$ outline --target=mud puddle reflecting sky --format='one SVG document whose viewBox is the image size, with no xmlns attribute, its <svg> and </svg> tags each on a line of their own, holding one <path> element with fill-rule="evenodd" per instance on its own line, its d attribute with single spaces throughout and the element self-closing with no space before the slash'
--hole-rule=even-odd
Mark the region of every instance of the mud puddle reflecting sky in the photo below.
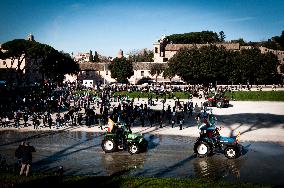
<svg viewBox="0 0 284 188">
<path fill-rule="evenodd" d="M 233 181 L 241 180 L 259 183 L 280 185 L 284 185 L 283 174 L 284 176 L 284 147 L 273 143 L 264 143 L 258 142 L 242 143 L 245 149 L 244 155 L 234 160 L 229 160 L 221 153 L 216 153 L 212 157 L 204 158 L 196 158 L 193 152 L 193 146 L 195 138 L 176 136 L 154 135 L 144 135 L 149 142 L 148 152 L 135 155 L 130 155 L 127 151 L 123 151 L 107 154 L 103 152 L 100 145 L 102 138 L 101 133 L 81 132 L 29 132 L 1 131 L 0 148 L 1 155 L 6 157 L 8 163 L 13 164 L 16 160 L 13 153 L 21 141 L 27 140 L 36 148 L 37 152 L 33 154 L 33 169 L 36 170 L 46 171 L 55 170 L 59 165 L 63 165 L 66 174 L 73 175 L 106 175 L 121 174 L 133 176 L 177 177 L 201 177 L 219 179 L 225 179 Z"/>
</svg>

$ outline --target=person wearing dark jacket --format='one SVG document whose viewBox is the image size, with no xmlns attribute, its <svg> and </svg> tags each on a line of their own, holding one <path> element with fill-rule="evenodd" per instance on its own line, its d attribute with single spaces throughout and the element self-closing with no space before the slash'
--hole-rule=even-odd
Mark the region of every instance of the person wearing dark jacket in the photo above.
<svg viewBox="0 0 284 188">
<path fill-rule="evenodd" d="M 16 156 L 18 160 L 18 164 L 21 165 L 22 161 L 23 153 L 23 149 L 25 142 L 21 142 L 17 149 L 16 148 L 15 154 L 15 158 Z"/>
<path fill-rule="evenodd" d="M 35 152 L 35 148 L 32 146 L 30 146 L 28 142 L 25 142 L 24 146 L 22 148 L 22 164 L 20 172 L 20 174 L 21 176 L 24 172 L 26 176 L 28 176 L 31 168 L 32 162 L 32 152 Z"/>
</svg>

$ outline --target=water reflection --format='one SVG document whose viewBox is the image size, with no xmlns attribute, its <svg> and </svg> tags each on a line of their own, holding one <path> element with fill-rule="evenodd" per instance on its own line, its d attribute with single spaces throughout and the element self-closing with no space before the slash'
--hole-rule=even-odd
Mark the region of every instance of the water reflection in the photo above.
<svg viewBox="0 0 284 188">
<path fill-rule="evenodd" d="M 241 168 L 244 164 L 245 163 L 244 158 L 240 157 L 241 158 L 231 160 L 225 158 L 220 154 L 221 155 L 216 155 L 211 157 L 203 158 L 196 158 L 193 163 L 194 172 L 196 177 L 210 178 L 217 179 L 225 178 L 226 179 L 239 179 L 241 174 Z"/>
<path fill-rule="evenodd" d="M 111 153 L 107 153 L 102 156 L 102 166 L 103 166 L 105 170 L 107 175 L 125 175 L 130 171 L 133 169 L 142 169 L 144 165 L 144 163 L 146 159 L 146 154 L 144 153 L 142 153 L 134 155 L 130 155 L 128 152 L 124 151 L 120 151 L 120 152 Z"/>
</svg>

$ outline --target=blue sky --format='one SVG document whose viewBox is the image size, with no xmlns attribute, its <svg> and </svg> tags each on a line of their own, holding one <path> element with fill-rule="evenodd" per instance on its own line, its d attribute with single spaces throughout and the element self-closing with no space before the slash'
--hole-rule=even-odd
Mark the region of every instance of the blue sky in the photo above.
<svg viewBox="0 0 284 188">
<path fill-rule="evenodd" d="M 152 44 L 163 34 L 169 35 L 179 33 L 193 32 L 207 30 L 217 32 L 224 31 L 227 40 L 242 38 L 246 41 L 262 41 L 277 35 L 279 36 L 284 28 L 284 0 L 225 0 L 221 1 L 217 0 L 165 0 L 161 1 L 149 0 L 136 1 L 92 0 L 79 1 L 73 0 L 0 0 L 0 43 L 19 38 L 25 38 L 29 33 L 33 33 L 36 40 L 42 43 L 49 44 L 58 50 L 62 50 L 69 53 L 87 52 L 91 50 L 106 56 L 116 56 L 119 49 L 123 50 L 125 54 L 133 50 L 147 48 L 152 49 Z"/>
</svg>

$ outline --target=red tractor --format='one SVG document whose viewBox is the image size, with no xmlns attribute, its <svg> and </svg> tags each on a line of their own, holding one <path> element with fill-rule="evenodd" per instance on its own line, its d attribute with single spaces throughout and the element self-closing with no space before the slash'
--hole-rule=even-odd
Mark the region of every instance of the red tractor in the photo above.
<svg viewBox="0 0 284 188">
<path fill-rule="evenodd" d="M 220 94 L 216 94 L 212 97 L 209 97 L 208 100 L 207 100 L 205 105 L 209 107 L 219 107 L 217 108 L 229 107 L 229 99 L 225 96 L 223 95 L 225 94 L 222 94 L 218 93 Z"/>
</svg>

